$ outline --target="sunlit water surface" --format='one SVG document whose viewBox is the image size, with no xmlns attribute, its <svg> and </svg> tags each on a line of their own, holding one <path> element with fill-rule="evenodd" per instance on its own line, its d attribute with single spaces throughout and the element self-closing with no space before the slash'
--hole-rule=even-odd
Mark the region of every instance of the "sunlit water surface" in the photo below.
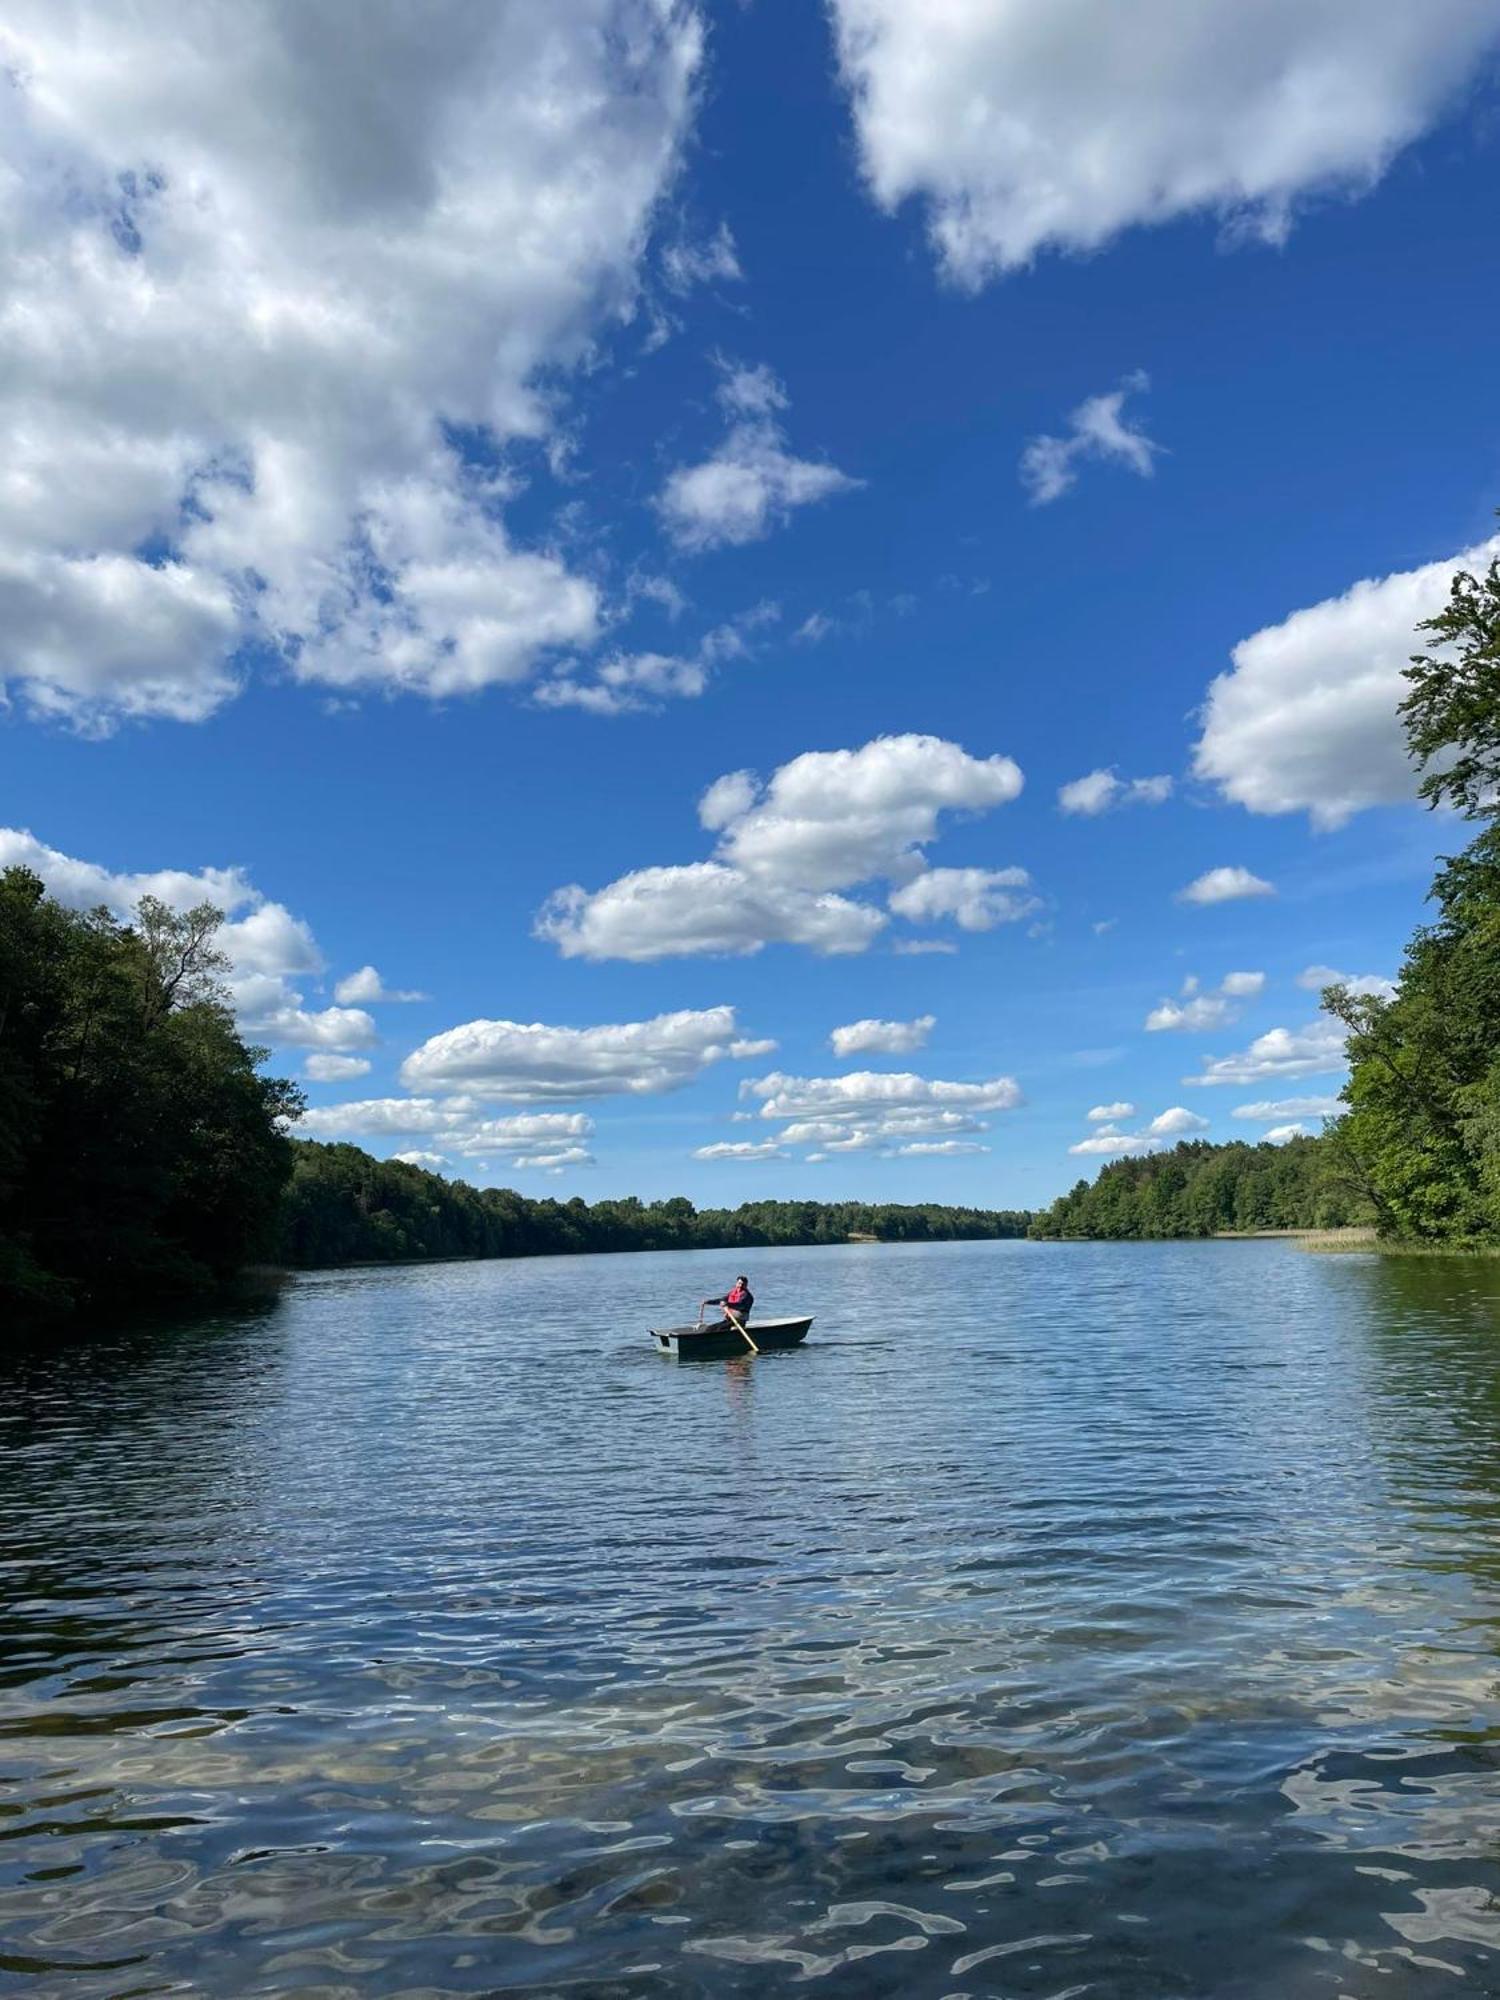
<svg viewBox="0 0 1500 2000">
<path fill-rule="evenodd" d="M 757 1253 L 749 1265 L 764 1310 L 818 1314 L 805 1350 L 743 1363 L 676 1364 L 644 1340 L 732 1279 L 738 1258 L 664 1254 L 313 1275 L 264 1304 L 0 1366 L 0 1988 L 42 1995 L 470 1995 L 839 1994 L 1119 2000 L 1500 1994 L 1500 1266 L 1309 1256 L 1278 1242 L 1191 1245 L 882 1247 Z"/>
</svg>

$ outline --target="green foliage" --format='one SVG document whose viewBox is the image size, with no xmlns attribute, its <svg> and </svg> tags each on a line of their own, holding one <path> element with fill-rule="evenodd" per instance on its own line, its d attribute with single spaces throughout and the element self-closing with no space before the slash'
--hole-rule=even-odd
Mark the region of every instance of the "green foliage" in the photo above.
<svg viewBox="0 0 1500 2000">
<path fill-rule="evenodd" d="M 1437 921 L 1418 930 L 1407 951 L 1393 1000 L 1352 996 L 1342 988 L 1330 988 L 1323 1001 L 1350 1029 L 1351 1080 L 1344 1094 L 1352 1109 L 1332 1135 L 1339 1155 L 1368 1192 L 1385 1234 L 1422 1240 L 1481 1241 L 1500 1235 L 1500 829 L 1491 824 L 1462 855 L 1445 860 L 1430 895 L 1438 907 Z"/>
<path fill-rule="evenodd" d="M 1492 561 L 1481 578 L 1462 571 L 1454 576 L 1446 609 L 1417 629 L 1434 636 L 1439 652 L 1414 655 L 1406 675 L 1412 690 L 1401 706 L 1410 752 L 1424 774 L 1420 790 L 1431 805 L 1449 803 L 1472 818 L 1494 812 L 1500 780 L 1500 562 Z"/>
<path fill-rule="evenodd" d="M 182 916 L 146 898 L 132 927 L 101 911 L 74 913 L 49 898 L 35 874 L 13 868 L 0 875 L 0 1314 L 14 1319 L 55 1316 L 99 1306 L 206 1289 L 231 1274 L 265 1241 L 290 1164 L 290 1150 L 277 1121 L 301 1105 L 295 1087 L 257 1074 L 263 1053 L 241 1043 L 217 985 L 224 961 L 214 946 L 220 914 L 207 904 Z"/>
<path fill-rule="evenodd" d="M 478 1189 L 399 1161 L 379 1161 L 353 1145 L 296 1141 L 293 1173 L 283 1198 L 275 1253 L 280 1262 L 299 1267 L 451 1257 L 505 1257 L 572 1252 L 725 1248 L 845 1242 L 853 1234 L 869 1234 L 888 1242 L 1023 1236 L 1031 1219 L 1025 1213 L 920 1205 L 765 1201 L 699 1211 L 683 1196 L 647 1204 L 634 1197 L 596 1202 L 533 1200 L 506 1189 Z"/>
<path fill-rule="evenodd" d="M 1325 1140 L 1298 1137 L 1283 1145 L 1189 1141 L 1166 1152 L 1123 1158 L 1105 1166 L 1092 1184 L 1084 1179 L 1034 1220 L 1029 1234 L 1038 1239 L 1078 1238 L 1131 1239 L 1201 1238 L 1225 1231 L 1331 1228 L 1368 1219 L 1368 1206 L 1329 1164 Z"/>
</svg>

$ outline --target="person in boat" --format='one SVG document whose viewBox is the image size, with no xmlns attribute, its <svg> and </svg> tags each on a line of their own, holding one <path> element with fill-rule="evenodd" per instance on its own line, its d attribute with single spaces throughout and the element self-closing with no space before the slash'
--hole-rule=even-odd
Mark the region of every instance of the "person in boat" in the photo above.
<svg viewBox="0 0 1500 2000">
<path fill-rule="evenodd" d="M 730 1292 L 720 1297 L 706 1299 L 701 1302 L 700 1313 L 710 1305 L 716 1305 L 724 1308 L 725 1316 L 721 1326 L 728 1331 L 732 1320 L 742 1326 L 748 1323 L 754 1303 L 754 1298 L 745 1275 L 740 1275 L 736 1279 Z"/>
</svg>

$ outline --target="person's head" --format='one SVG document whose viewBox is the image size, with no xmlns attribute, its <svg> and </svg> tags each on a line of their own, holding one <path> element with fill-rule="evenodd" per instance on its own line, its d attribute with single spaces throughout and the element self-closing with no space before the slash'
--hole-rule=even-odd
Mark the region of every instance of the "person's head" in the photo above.
<svg viewBox="0 0 1500 2000">
<path fill-rule="evenodd" d="M 735 1281 L 737 1286 L 748 1286 L 748 1279 L 746 1275 L 740 1274 Z"/>
</svg>

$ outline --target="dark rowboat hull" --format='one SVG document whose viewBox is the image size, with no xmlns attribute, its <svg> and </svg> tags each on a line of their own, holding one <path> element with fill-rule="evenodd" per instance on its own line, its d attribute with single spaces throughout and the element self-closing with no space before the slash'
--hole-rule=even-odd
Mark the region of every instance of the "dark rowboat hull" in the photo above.
<svg viewBox="0 0 1500 2000">
<path fill-rule="evenodd" d="M 740 1333 L 714 1325 L 701 1327 L 689 1325 L 651 1331 L 651 1337 L 658 1351 L 682 1360 L 719 1359 L 750 1355 L 751 1350 Z M 756 1345 L 763 1352 L 789 1349 L 803 1343 L 813 1319 L 809 1316 L 804 1318 L 752 1321 L 748 1330 Z"/>
</svg>

